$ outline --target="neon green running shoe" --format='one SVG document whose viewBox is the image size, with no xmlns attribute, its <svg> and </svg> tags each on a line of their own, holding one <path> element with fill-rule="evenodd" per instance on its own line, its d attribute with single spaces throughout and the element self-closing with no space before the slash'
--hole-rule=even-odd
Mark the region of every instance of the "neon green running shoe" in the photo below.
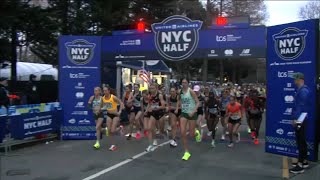
<svg viewBox="0 0 320 180">
<path fill-rule="evenodd" d="M 248 134 L 252 133 L 251 132 L 251 129 L 249 127 L 248 129 Z"/>
<path fill-rule="evenodd" d="M 183 158 L 182 156 L 182 160 L 187 161 L 191 156 L 192 155 L 188 152 L 185 152 Z"/>
<path fill-rule="evenodd" d="M 96 149 L 99 149 L 100 147 L 100 143 L 98 142 L 96 142 L 93 147 Z"/>
<path fill-rule="evenodd" d="M 201 142 L 201 136 L 199 130 L 195 130 L 195 138 L 196 142 Z"/>
</svg>

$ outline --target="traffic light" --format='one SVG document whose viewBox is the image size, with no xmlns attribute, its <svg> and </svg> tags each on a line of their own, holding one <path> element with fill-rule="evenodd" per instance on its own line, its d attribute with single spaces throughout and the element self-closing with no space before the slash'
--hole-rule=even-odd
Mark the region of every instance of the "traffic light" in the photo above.
<svg viewBox="0 0 320 180">
<path fill-rule="evenodd" d="M 145 31 L 145 22 L 141 21 L 140 20 L 137 24 L 137 30 L 140 31 Z"/>
<path fill-rule="evenodd" d="M 223 17 L 219 16 L 216 20 L 216 25 L 221 26 L 223 26 L 227 24 L 228 22 L 227 18 L 225 17 Z"/>
</svg>

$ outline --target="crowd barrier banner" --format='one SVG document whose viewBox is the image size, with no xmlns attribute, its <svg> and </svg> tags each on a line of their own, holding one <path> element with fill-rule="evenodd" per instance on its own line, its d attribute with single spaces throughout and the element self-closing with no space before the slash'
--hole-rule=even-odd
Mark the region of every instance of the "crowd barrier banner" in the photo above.
<svg viewBox="0 0 320 180">
<path fill-rule="evenodd" d="M 93 91 L 95 87 L 101 87 L 101 72 L 100 68 L 101 64 L 100 56 L 101 50 L 100 48 L 101 44 L 101 38 L 92 36 L 61 36 L 59 40 L 59 102 L 60 102 L 64 112 L 62 124 L 62 139 L 95 139 L 95 124 L 92 113 L 87 106 L 89 98 L 93 95 Z"/>
<path fill-rule="evenodd" d="M 268 27 L 267 40 L 268 44 L 267 53 L 267 106 L 266 129 L 266 139 L 265 150 L 270 153 L 292 157 L 298 157 L 298 152 L 295 135 L 295 130 L 292 125 L 293 117 L 293 113 L 295 110 L 295 93 L 297 89 L 294 83 L 293 75 L 298 72 L 304 73 L 305 79 L 305 83 L 310 90 L 310 97 L 308 97 L 309 103 L 306 104 L 309 110 L 307 119 L 306 140 L 307 138 L 309 160 L 317 161 L 318 157 L 318 146 L 316 137 L 319 132 L 319 128 L 316 115 L 317 110 L 317 101 L 318 97 L 316 95 L 317 91 L 316 84 L 317 80 L 318 54 L 319 49 L 318 45 L 319 21 L 315 20 L 307 20 L 293 23 Z"/>
</svg>

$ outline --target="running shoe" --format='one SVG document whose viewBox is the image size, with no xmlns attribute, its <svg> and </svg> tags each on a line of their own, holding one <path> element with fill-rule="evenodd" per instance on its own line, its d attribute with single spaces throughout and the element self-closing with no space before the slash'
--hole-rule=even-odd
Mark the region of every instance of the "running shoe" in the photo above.
<svg viewBox="0 0 320 180">
<path fill-rule="evenodd" d="M 132 136 L 130 133 L 129 136 L 128 135 L 127 140 L 131 140 Z"/>
<path fill-rule="evenodd" d="M 114 151 L 118 148 L 114 145 L 110 145 L 112 146 L 108 149 L 111 151 Z"/>
<path fill-rule="evenodd" d="M 212 131 L 209 131 L 207 134 L 207 136 L 211 137 L 212 135 Z"/>
<path fill-rule="evenodd" d="M 248 130 L 247 131 L 249 135 L 251 132 L 251 130 L 248 126 Z"/>
<path fill-rule="evenodd" d="M 153 146 L 158 146 L 158 144 L 157 140 L 153 140 Z"/>
<path fill-rule="evenodd" d="M 156 135 L 159 135 L 160 134 L 160 130 L 156 130 Z"/>
<path fill-rule="evenodd" d="M 150 152 L 154 151 L 154 146 L 153 145 L 149 145 L 146 150 L 146 152 Z"/>
<path fill-rule="evenodd" d="M 232 144 L 231 142 L 228 146 L 229 148 L 233 148 L 234 146 L 233 142 Z"/>
<path fill-rule="evenodd" d="M 141 137 L 141 136 L 140 132 L 137 132 L 136 134 L 136 138 L 138 141 Z"/>
<path fill-rule="evenodd" d="M 195 136 L 196 142 L 201 142 L 201 136 L 199 130 L 196 130 L 195 132 Z"/>
<path fill-rule="evenodd" d="M 109 136 L 109 131 L 107 127 L 105 129 L 105 135 L 108 136 Z"/>
<path fill-rule="evenodd" d="M 215 140 L 212 140 L 211 145 L 212 148 L 215 148 L 216 147 L 215 142 Z"/>
<path fill-rule="evenodd" d="M 224 133 L 221 137 L 221 140 L 224 141 L 225 141 L 225 137 Z"/>
<path fill-rule="evenodd" d="M 297 165 L 297 166 L 291 169 L 290 170 L 291 173 L 295 174 L 299 174 L 304 173 L 304 168 L 299 165 Z"/>
<path fill-rule="evenodd" d="M 100 143 L 98 142 L 96 142 L 93 147 L 96 149 L 99 149 L 100 147 Z"/>
<path fill-rule="evenodd" d="M 309 163 L 308 162 L 304 162 L 302 166 L 302 168 L 308 168 L 309 167 Z M 298 164 L 298 162 L 294 163 L 292 163 L 292 167 L 296 167 Z"/>
<path fill-rule="evenodd" d="M 225 135 L 229 135 L 229 131 L 226 131 Z"/>
<path fill-rule="evenodd" d="M 241 139 L 240 137 L 240 133 L 237 133 L 238 136 L 237 137 L 236 143 L 239 143 Z"/>
<path fill-rule="evenodd" d="M 258 138 L 254 139 L 254 144 L 257 145 L 259 144 L 259 140 L 257 139 Z"/>
<path fill-rule="evenodd" d="M 175 140 L 173 138 L 170 142 L 170 147 L 177 147 L 177 144 Z"/>
<path fill-rule="evenodd" d="M 192 155 L 188 152 L 185 152 L 183 158 L 182 156 L 182 160 L 187 161 L 191 156 Z"/>
<path fill-rule="evenodd" d="M 170 126 L 168 126 L 167 130 L 170 131 L 172 130 L 172 127 Z"/>
<path fill-rule="evenodd" d="M 252 130 L 251 135 L 252 139 L 255 139 L 256 135 L 257 134 L 253 131 Z"/>
</svg>

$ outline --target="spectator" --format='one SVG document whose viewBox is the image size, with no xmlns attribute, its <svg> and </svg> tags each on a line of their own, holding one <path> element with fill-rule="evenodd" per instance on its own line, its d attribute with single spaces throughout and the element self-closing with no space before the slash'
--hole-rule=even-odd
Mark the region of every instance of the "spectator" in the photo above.
<svg viewBox="0 0 320 180">
<path fill-rule="evenodd" d="M 8 84 L 7 78 L 1 77 L 0 80 L 0 106 L 1 110 L 4 110 L 4 112 L 0 111 L 0 115 L 2 114 L 6 114 L 6 109 L 4 108 L 7 108 L 9 104 L 8 90 L 5 88 L 9 85 Z"/>
<path fill-rule="evenodd" d="M 35 81 L 36 77 L 34 74 L 31 74 L 29 77 L 29 81 L 26 86 L 26 90 L 27 102 L 29 104 L 39 104 L 40 102 L 38 91 Z"/>
</svg>

